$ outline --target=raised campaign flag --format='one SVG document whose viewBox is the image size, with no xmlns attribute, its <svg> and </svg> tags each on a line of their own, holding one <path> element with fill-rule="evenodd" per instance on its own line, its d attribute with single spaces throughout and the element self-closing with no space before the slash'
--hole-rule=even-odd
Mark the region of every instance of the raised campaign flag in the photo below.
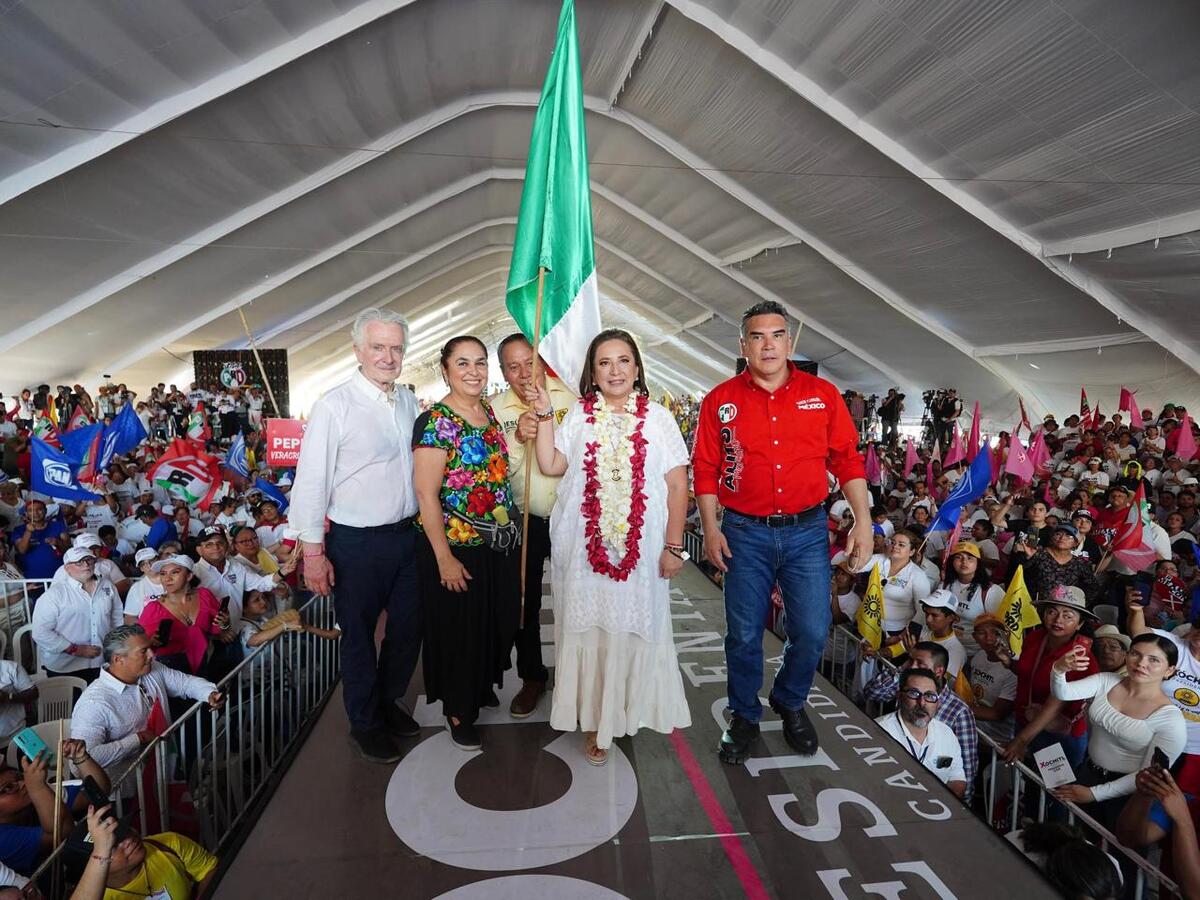
<svg viewBox="0 0 1200 900">
<path fill-rule="evenodd" d="M 88 490 L 78 481 L 77 472 L 78 466 L 62 452 L 41 439 L 34 436 L 31 443 L 31 486 L 32 490 L 58 500 L 77 501 L 98 499 L 99 495 Z"/>
<path fill-rule="evenodd" d="M 102 470 L 99 465 L 102 448 L 102 434 L 105 427 L 99 423 L 94 423 L 63 432 L 61 438 L 63 452 L 77 467 L 76 476 L 81 483 L 92 483 Z"/>
<path fill-rule="evenodd" d="M 876 651 L 880 648 L 883 637 L 883 599 L 882 584 L 878 565 L 874 565 L 871 570 L 867 586 L 855 618 L 856 628 L 864 640 Z"/>
<path fill-rule="evenodd" d="M 239 430 L 230 445 L 225 455 L 224 464 L 228 470 L 244 478 L 249 478 L 250 474 L 247 450 L 243 433 Z"/>
<path fill-rule="evenodd" d="M 275 501 L 278 506 L 281 515 L 285 514 L 289 504 L 287 496 L 275 485 L 260 477 L 255 480 L 254 486 L 262 492 L 264 499 L 269 499 Z"/>
<path fill-rule="evenodd" d="M 106 472 L 115 456 L 130 452 L 140 445 L 148 436 L 144 426 L 136 414 L 131 403 L 126 403 L 114 419 L 104 429 L 97 466 L 99 471 Z"/>
<path fill-rule="evenodd" d="M 1024 580 L 1023 565 L 1018 565 L 1012 577 L 998 612 L 998 616 L 1003 622 L 1007 631 L 1009 646 L 1013 656 L 1019 656 L 1023 646 L 1023 640 L 1026 629 L 1038 626 L 1041 621 Z"/>
<path fill-rule="evenodd" d="M 564 0 L 559 18 L 556 43 L 534 120 L 506 293 L 506 306 L 522 331 L 548 363 L 572 390 L 578 385 L 587 346 L 601 328 L 597 274 L 595 266 L 583 94 L 573 0 Z M 544 270 L 539 331 L 536 324 L 539 288 L 539 270 Z"/>
<path fill-rule="evenodd" d="M 176 438 L 149 474 L 151 481 L 174 498 L 206 511 L 215 493 L 221 484 L 220 465 L 217 459 L 190 443 Z"/>
<path fill-rule="evenodd" d="M 937 516 L 927 529 L 926 533 L 953 529 L 957 526 L 961 510 L 965 504 L 973 502 L 983 495 L 991 481 L 991 455 L 987 453 L 979 453 L 942 503 Z"/>
</svg>

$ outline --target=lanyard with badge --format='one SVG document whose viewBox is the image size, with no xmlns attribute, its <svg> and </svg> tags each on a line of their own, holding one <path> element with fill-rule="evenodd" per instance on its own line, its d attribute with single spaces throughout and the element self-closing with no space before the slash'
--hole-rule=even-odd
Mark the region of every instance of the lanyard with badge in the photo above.
<svg viewBox="0 0 1200 900">
<path fill-rule="evenodd" d="M 926 744 L 920 754 L 917 753 L 916 747 L 912 741 L 901 717 L 898 709 L 895 714 L 902 733 L 908 746 L 911 755 L 915 758 L 923 765 L 925 758 L 929 751 L 930 747 L 928 735 Z"/>
</svg>

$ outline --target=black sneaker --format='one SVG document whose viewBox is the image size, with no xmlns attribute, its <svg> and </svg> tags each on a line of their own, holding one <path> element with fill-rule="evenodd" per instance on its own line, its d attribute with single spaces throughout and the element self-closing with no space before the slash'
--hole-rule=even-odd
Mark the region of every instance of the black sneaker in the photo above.
<svg viewBox="0 0 1200 900">
<path fill-rule="evenodd" d="M 759 726 L 738 716 L 733 715 L 729 726 L 722 735 L 719 750 L 719 755 L 722 762 L 733 765 L 742 764 L 750 755 L 751 750 L 759 737 Z"/>
<path fill-rule="evenodd" d="M 393 736 L 402 737 L 412 737 L 420 734 L 420 727 L 413 717 L 393 702 L 388 702 L 383 705 L 381 712 L 384 723 L 384 729 Z"/>
<path fill-rule="evenodd" d="M 771 695 L 769 701 L 770 706 L 780 717 L 783 723 L 783 732 L 786 742 L 799 754 L 803 756 L 810 756 L 816 754 L 818 747 L 818 737 L 816 731 L 804 709 L 792 710 L 786 709 Z"/>
<path fill-rule="evenodd" d="M 460 722 L 457 726 L 447 719 L 447 725 L 452 743 L 459 748 L 466 751 L 477 750 L 481 749 L 482 745 L 480 734 L 474 723 Z"/>
<path fill-rule="evenodd" d="M 363 759 L 369 762 L 380 764 L 390 764 L 399 761 L 402 756 L 391 739 L 382 728 L 370 731 L 350 731 L 351 742 L 356 748 Z"/>
</svg>

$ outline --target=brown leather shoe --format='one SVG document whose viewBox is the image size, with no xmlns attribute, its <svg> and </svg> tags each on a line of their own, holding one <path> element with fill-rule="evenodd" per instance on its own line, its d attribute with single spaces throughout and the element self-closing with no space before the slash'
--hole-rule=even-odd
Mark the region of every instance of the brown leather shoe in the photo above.
<svg viewBox="0 0 1200 900">
<path fill-rule="evenodd" d="M 514 698 L 510 706 L 510 715 L 514 718 L 526 718 L 533 714 L 537 706 L 539 699 L 546 690 L 545 682 L 524 681 L 521 690 Z"/>
</svg>

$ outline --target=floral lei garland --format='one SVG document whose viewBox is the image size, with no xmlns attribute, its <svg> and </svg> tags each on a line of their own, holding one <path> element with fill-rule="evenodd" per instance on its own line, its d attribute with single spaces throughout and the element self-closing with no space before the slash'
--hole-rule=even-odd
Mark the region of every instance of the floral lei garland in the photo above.
<svg viewBox="0 0 1200 900">
<path fill-rule="evenodd" d="M 646 396 L 640 394 L 630 395 L 624 409 L 635 417 L 632 429 L 628 419 L 614 417 L 608 406 L 592 392 L 583 399 L 586 421 L 593 426 L 596 440 L 586 443 L 583 464 L 585 480 L 581 509 L 585 523 L 585 536 L 588 560 L 594 572 L 625 582 L 638 563 L 647 496 L 644 491 L 647 442 L 643 434 L 649 404 Z M 619 549 L 623 544 L 625 553 L 616 565 L 611 561 L 608 547 Z M 598 474 L 601 470 L 612 475 L 602 482 Z M 629 482 L 624 481 L 625 471 L 629 473 Z"/>
</svg>

